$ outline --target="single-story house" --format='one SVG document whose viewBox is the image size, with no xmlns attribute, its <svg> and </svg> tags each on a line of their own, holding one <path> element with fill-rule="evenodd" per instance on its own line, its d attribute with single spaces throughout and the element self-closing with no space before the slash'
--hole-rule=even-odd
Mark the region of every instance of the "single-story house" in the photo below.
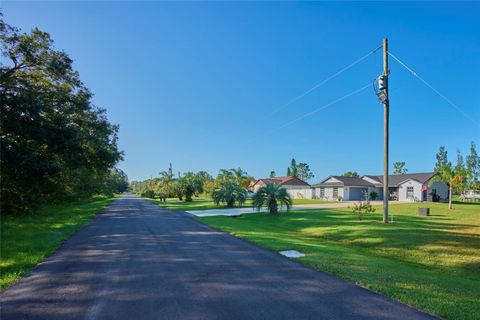
<svg viewBox="0 0 480 320">
<path fill-rule="evenodd" d="M 304 181 L 296 177 L 292 176 L 283 177 L 263 178 L 256 180 L 252 181 L 247 188 L 248 189 L 254 192 L 257 192 L 259 188 L 264 186 L 270 182 L 275 182 L 282 187 L 286 189 L 290 196 L 295 199 L 312 199 L 312 189 L 310 185 Z"/>
<path fill-rule="evenodd" d="M 376 199 L 383 200 L 383 176 L 371 175 L 366 175 L 361 177 L 330 176 L 319 183 L 312 186 L 313 190 L 313 197 L 319 199 L 353 201 L 365 199 L 366 194 L 371 200 L 373 191 L 377 195 Z M 448 187 L 444 182 L 434 180 L 435 173 L 431 172 L 421 173 L 390 175 L 388 180 L 390 197 L 391 200 L 408 201 L 448 201 Z"/>
</svg>

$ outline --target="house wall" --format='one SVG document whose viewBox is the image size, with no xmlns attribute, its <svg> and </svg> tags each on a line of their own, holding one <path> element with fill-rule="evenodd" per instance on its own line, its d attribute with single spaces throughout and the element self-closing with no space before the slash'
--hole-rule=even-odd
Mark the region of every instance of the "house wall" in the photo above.
<svg viewBox="0 0 480 320">
<path fill-rule="evenodd" d="M 445 202 L 448 201 L 448 186 L 444 183 L 440 181 L 435 181 L 428 189 L 428 193 L 432 192 L 433 189 L 436 189 L 436 193 L 440 196 L 440 200 L 441 202 Z"/>
<path fill-rule="evenodd" d="M 266 185 L 264 182 L 260 181 L 258 182 L 254 185 L 254 186 L 252 191 L 256 193 L 260 188 Z"/>
<path fill-rule="evenodd" d="M 281 187 L 285 188 L 289 194 L 293 199 L 312 199 L 312 190 L 311 188 L 306 186 L 292 185 L 282 185 Z M 260 181 L 254 186 L 252 191 L 256 193 L 260 188 L 265 186 L 266 185 L 264 182 Z"/>
<path fill-rule="evenodd" d="M 326 200 L 338 200 L 334 198 L 333 197 L 333 187 L 325 187 L 325 195 L 323 199 Z M 342 187 L 338 187 L 338 196 L 345 200 L 344 188 Z M 317 199 L 320 199 L 320 187 L 317 187 L 313 189 L 313 195 L 315 195 Z"/>
<path fill-rule="evenodd" d="M 423 184 L 417 181 L 413 180 L 408 180 L 403 183 L 399 185 L 398 192 L 398 200 L 401 201 L 422 201 L 422 191 L 421 191 Z M 407 187 L 413 187 L 413 199 L 411 198 L 407 198 Z"/>
<path fill-rule="evenodd" d="M 291 198 L 296 199 L 312 199 L 313 190 L 314 189 L 302 187 L 304 188 L 285 188 L 287 189 L 287 193 L 289 194 Z"/>
</svg>

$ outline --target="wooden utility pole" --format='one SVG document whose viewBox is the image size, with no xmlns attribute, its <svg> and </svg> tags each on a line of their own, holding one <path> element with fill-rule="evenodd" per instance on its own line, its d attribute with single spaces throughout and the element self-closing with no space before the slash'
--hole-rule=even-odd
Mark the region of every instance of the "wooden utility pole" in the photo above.
<svg viewBox="0 0 480 320">
<path fill-rule="evenodd" d="M 383 195 L 383 222 L 388 224 L 388 203 L 389 197 L 388 176 L 389 154 L 389 105 L 388 82 L 389 71 L 388 66 L 388 39 L 384 37 L 383 46 L 383 63 L 384 67 L 383 72 L 385 87 L 384 113 L 384 158 Z"/>
</svg>

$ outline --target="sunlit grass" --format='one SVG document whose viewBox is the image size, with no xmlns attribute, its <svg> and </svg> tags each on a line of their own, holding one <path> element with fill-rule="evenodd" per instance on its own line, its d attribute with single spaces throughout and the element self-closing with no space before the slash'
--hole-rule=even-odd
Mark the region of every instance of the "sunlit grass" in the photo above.
<svg viewBox="0 0 480 320">
<path fill-rule="evenodd" d="M 175 198 L 168 198 L 166 202 L 163 202 L 158 199 L 147 199 L 154 202 L 163 207 L 167 208 L 171 210 L 180 211 L 205 210 L 214 209 L 223 209 L 227 207 L 223 204 L 216 205 L 211 198 L 198 198 L 194 198 L 192 202 L 181 201 Z M 293 199 L 293 205 L 311 204 L 332 203 L 334 202 L 323 201 L 319 200 L 303 199 Z M 251 200 L 247 200 L 241 207 L 252 207 Z"/>
<path fill-rule="evenodd" d="M 361 220 L 347 208 L 295 211 L 274 217 L 261 213 L 245 215 L 235 219 L 221 216 L 198 218 L 200 221 L 248 240 L 274 251 L 293 249 L 306 253 L 305 257 L 298 259 L 303 263 L 382 293 L 428 312 L 450 319 L 480 319 L 480 216 L 480 204 L 454 203 L 454 210 L 448 210 L 447 205 L 439 203 L 413 203 L 392 205 L 390 209 L 396 223 L 387 225 L 381 222 L 381 207 Z M 427 217 L 419 217 L 417 211 L 419 206 L 430 206 L 432 216 Z"/>
<path fill-rule="evenodd" d="M 69 237 L 98 213 L 102 209 L 115 199 L 100 196 L 89 200 L 67 205 L 48 206 L 27 215 L 16 215 L 1 217 L 0 252 L 0 288 L 3 289 L 20 279 L 23 275 L 40 262 L 47 256 L 51 254 Z"/>
</svg>

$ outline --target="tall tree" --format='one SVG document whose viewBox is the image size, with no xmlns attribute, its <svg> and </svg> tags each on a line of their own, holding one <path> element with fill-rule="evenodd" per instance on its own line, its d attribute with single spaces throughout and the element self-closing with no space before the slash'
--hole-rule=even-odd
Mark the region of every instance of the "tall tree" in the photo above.
<svg viewBox="0 0 480 320">
<path fill-rule="evenodd" d="M 393 174 L 405 174 L 409 171 L 408 170 L 405 166 L 406 166 L 406 163 L 401 161 L 398 161 L 393 163 Z"/>
<path fill-rule="evenodd" d="M 111 176 L 111 171 L 122 156 L 117 145 L 118 126 L 111 124 L 107 119 L 105 110 L 94 107 L 91 101 L 92 93 L 83 85 L 77 72 L 73 69 L 72 61 L 66 53 L 54 49 L 53 41 L 49 34 L 36 28 L 29 33 L 23 33 L 19 30 L 6 24 L 0 15 L 0 35 L 2 59 L 0 63 L 0 83 L 1 161 L 1 213 L 10 213 L 29 210 L 36 206 L 46 203 L 65 201 L 85 197 L 102 192 Z"/>
<path fill-rule="evenodd" d="M 467 186 L 472 189 L 476 189 L 480 187 L 479 183 L 480 169 L 480 159 L 477 153 L 475 144 L 472 140 L 470 148 L 470 153 L 466 158 L 466 164 L 467 182 Z"/>
<path fill-rule="evenodd" d="M 276 177 L 276 175 L 275 171 L 272 170 L 270 173 L 269 177 L 272 178 Z"/>
<path fill-rule="evenodd" d="M 208 182 L 206 181 L 211 181 L 215 180 L 213 178 L 208 172 L 204 171 L 200 171 L 196 173 L 196 175 L 199 179 L 203 181 L 203 183 Z"/>
<path fill-rule="evenodd" d="M 291 176 L 298 177 L 298 169 L 296 161 L 294 158 L 292 158 L 290 167 L 291 171 Z"/>
<path fill-rule="evenodd" d="M 358 173 L 355 171 L 350 171 L 346 172 L 342 175 L 345 176 L 349 177 L 353 177 L 357 178 L 360 177 Z"/>
<path fill-rule="evenodd" d="M 235 181 L 240 185 L 245 188 L 249 185 L 250 181 L 253 180 L 253 177 L 249 176 L 248 175 L 247 171 L 244 170 L 239 167 L 236 169 L 232 169 L 230 170 L 233 174 L 235 178 Z"/>
<path fill-rule="evenodd" d="M 285 175 L 289 176 L 292 176 L 292 172 L 290 167 L 288 167 L 287 170 L 287 174 Z"/>
<path fill-rule="evenodd" d="M 300 163 L 296 166 L 297 168 L 297 177 L 300 179 L 305 181 L 310 179 L 314 178 L 314 174 L 313 173 L 310 169 L 308 164 L 304 163 Z"/>
<path fill-rule="evenodd" d="M 202 192 L 203 192 L 203 182 L 199 176 L 191 172 L 188 172 L 179 178 L 178 182 L 180 186 L 180 189 L 184 197 L 186 202 L 190 202 L 192 201 L 192 197 L 195 193 L 197 195 Z"/>
<path fill-rule="evenodd" d="M 436 155 L 436 162 L 434 170 L 435 172 L 440 168 L 443 166 L 447 166 L 448 164 L 448 153 L 445 148 L 444 146 L 440 146 L 438 153 Z"/>
<path fill-rule="evenodd" d="M 235 176 L 233 172 L 230 170 L 224 169 L 220 169 L 218 174 L 216 180 L 220 181 L 224 181 L 235 180 Z"/>
<path fill-rule="evenodd" d="M 456 186 L 456 190 L 458 194 L 464 193 L 463 192 L 465 188 L 467 177 L 467 171 L 465 165 L 464 158 L 459 149 L 457 149 L 457 157 L 456 164 L 454 168 L 454 169 L 457 174 L 461 176 L 461 182 Z"/>
</svg>

